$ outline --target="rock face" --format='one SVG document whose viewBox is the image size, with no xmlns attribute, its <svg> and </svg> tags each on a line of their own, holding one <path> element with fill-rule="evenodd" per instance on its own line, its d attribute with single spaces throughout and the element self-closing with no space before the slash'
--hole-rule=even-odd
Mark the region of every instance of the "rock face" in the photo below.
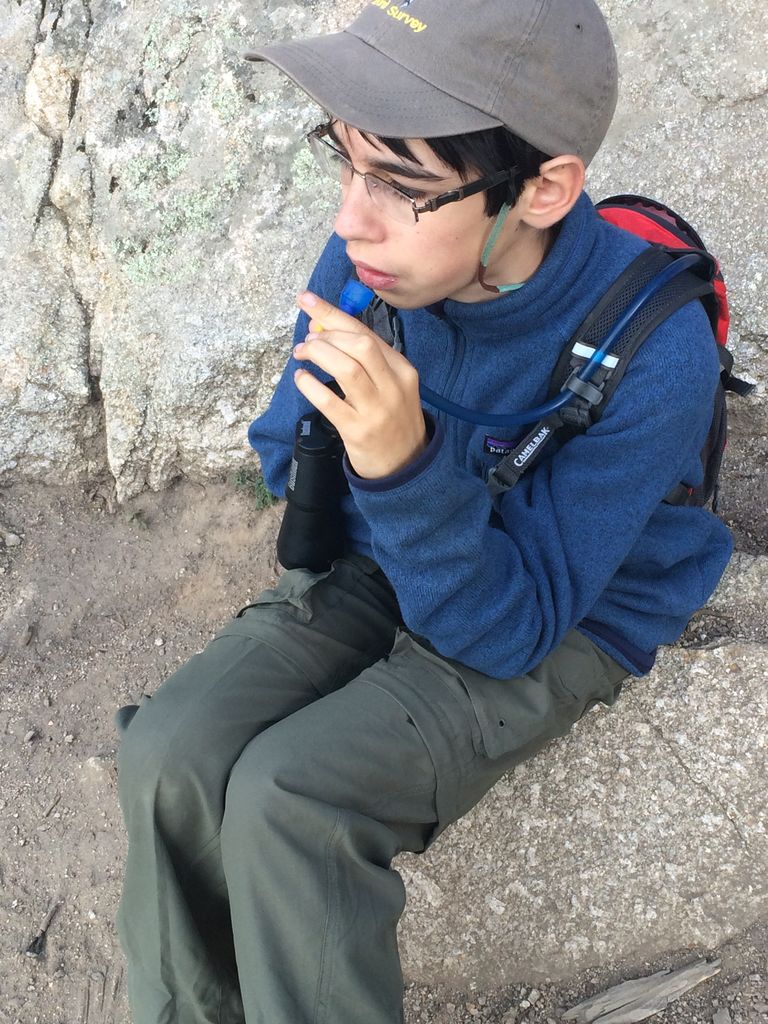
<svg viewBox="0 0 768 1024">
<path fill-rule="evenodd" d="M 3 56 L 0 159 L 1 263 L 0 353 L 4 367 L 0 395 L 0 481 L 16 476 L 59 482 L 111 472 L 121 498 L 148 487 L 159 488 L 181 474 L 202 478 L 252 459 L 245 435 L 247 423 L 267 401 L 290 340 L 294 315 L 293 297 L 306 280 L 329 223 L 333 197 L 317 190 L 301 134 L 318 120 L 318 111 L 277 75 L 243 62 L 239 54 L 253 39 L 312 30 L 310 5 L 245 8 L 237 1 L 212 6 L 183 0 L 96 3 L 7 1 L 0 29 Z M 342 4 L 334 16 L 348 20 Z"/>
<path fill-rule="evenodd" d="M 759 397 L 740 407 L 748 412 L 742 428 L 765 435 L 768 431 L 764 389 L 768 380 L 768 253 L 763 230 L 768 184 L 758 170 L 764 159 L 760 146 L 768 131 L 768 74 L 763 44 L 768 30 L 768 8 L 748 0 L 706 1 L 694 8 L 684 3 L 665 4 L 657 0 L 638 5 L 628 0 L 601 0 L 601 6 L 615 31 L 622 75 L 620 103 L 612 129 L 590 172 L 589 189 L 593 196 L 630 191 L 660 198 L 687 217 L 720 260 L 729 289 L 732 317 L 729 345 L 746 376 L 760 383 Z"/>
<path fill-rule="evenodd" d="M 361 8 L 360 0 L 343 2 L 326 11 L 307 3 L 246 5 L 234 0 L 215 5 L 192 0 L 99 0 L 5 0 L 0 25 L 0 359 L 0 482 L 16 476 L 60 482 L 112 474 L 121 499 L 181 475 L 202 478 L 253 460 L 244 435 L 248 421 L 264 407 L 286 355 L 294 317 L 293 296 L 306 280 L 329 229 L 334 197 L 319 186 L 301 138 L 320 112 L 272 68 L 245 64 L 239 54 L 255 40 L 339 29 Z M 681 2 L 603 0 L 622 55 L 622 99 L 611 135 L 591 171 L 590 189 L 596 197 L 615 190 L 656 194 L 686 213 L 723 260 L 733 299 L 733 345 L 739 368 L 762 386 L 740 418 L 743 431 L 766 434 L 766 343 L 768 259 L 762 227 L 767 192 L 760 145 L 768 123 L 768 74 L 760 44 L 768 29 L 768 11 L 756 0 L 705 1 L 705 14 Z"/>
</svg>

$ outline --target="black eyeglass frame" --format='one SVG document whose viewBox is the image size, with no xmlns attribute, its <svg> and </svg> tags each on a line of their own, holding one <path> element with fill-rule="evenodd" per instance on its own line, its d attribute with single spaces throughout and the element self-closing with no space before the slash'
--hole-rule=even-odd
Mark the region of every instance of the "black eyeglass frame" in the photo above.
<svg viewBox="0 0 768 1024">
<path fill-rule="evenodd" d="M 419 220 L 419 213 L 434 212 L 442 207 L 487 190 L 506 181 L 512 180 L 516 173 L 516 168 L 507 169 L 479 179 L 431 198 L 422 205 L 417 205 L 416 201 L 397 185 L 369 172 L 360 172 L 353 165 L 350 158 L 324 137 L 331 132 L 327 126 L 318 126 L 307 133 L 305 137 L 308 143 L 313 139 L 325 146 L 349 165 L 352 172 L 365 180 L 371 178 L 392 189 L 410 203 L 416 224 Z"/>
</svg>

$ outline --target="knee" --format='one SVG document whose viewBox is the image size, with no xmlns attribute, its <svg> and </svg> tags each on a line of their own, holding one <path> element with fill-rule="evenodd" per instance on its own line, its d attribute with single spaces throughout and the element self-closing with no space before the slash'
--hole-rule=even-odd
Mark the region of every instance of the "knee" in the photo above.
<svg viewBox="0 0 768 1024">
<path fill-rule="evenodd" d="M 140 800 L 143 794 L 155 792 L 160 777 L 164 769 L 166 743 L 160 734 L 153 719 L 152 704 L 150 700 L 139 708 L 122 735 L 117 757 L 118 771 L 118 787 L 121 805 L 125 808 Z"/>
<path fill-rule="evenodd" d="M 283 773 L 280 760 L 262 754 L 265 737 L 257 737 L 246 747 L 233 767 L 227 785 L 225 797 L 224 832 L 237 833 L 247 822 L 259 827 L 275 816 L 281 814 L 283 805 L 288 796 L 281 788 L 279 781 Z"/>
<path fill-rule="evenodd" d="M 246 747 L 233 767 L 227 784 L 221 840 L 231 848 L 245 842 L 251 845 L 268 835 L 285 834 L 295 827 L 306 828 L 307 820 L 313 816 L 313 806 L 317 798 L 318 775 L 322 773 L 318 766 L 309 766 L 301 751 L 291 747 L 273 743 L 267 733 L 255 739 Z"/>
<path fill-rule="evenodd" d="M 195 786 L 196 774 L 194 763 L 195 758 L 201 751 L 199 742 L 192 743 L 178 717 L 170 719 L 159 702 L 149 700 L 142 704 L 123 734 L 118 753 L 118 789 L 120 802 L 127 820 L 130 810 L 140 807 L 151 807 L 155 809 L 163 805 L 184 801 Z"/>
</svg>

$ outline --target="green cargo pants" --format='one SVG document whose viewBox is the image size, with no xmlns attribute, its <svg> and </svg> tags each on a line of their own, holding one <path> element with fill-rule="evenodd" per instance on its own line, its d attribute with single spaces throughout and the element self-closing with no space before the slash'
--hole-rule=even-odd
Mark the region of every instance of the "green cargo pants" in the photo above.
<svg viewBox="0 0 768 1024">
<path fill-rule="evenodd" d="M 142 704 L 123 736 L 119 757 L 119 796 L 130 839 L 118 927 L 129 965 L 129 988 L 134 1024 L 391 1024 L 402 1021 L 403 984 L 395 930 L 405 902 L 403 882 L 390 863 L 399 851 L 422 852 L 445 827 L 469 810 L 507 770 L 568 729 L 595 701 L 612 704 L 627 672 L 575 630 L 530 675 L 499 681 L 439 656 L 404 630 L 392 588 L 372 561 L 356 556 L 336 562 L 329 575 L 290 571 Z"/>
</svg>

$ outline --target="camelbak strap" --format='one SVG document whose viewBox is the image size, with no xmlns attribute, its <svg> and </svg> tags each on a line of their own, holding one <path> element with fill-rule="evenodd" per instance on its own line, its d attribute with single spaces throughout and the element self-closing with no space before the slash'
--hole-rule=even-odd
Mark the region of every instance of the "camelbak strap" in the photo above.
<svg viewBox="0 0 768 1024">
<path fill-rule="evenodd" d="M 549 397 L 553 398 L 564 389 L 572 390 L 578 397 L 553 416 L 539 422 L 490 473 L 487 485 L 496 505 L 502 494 L 516 485 L 524 473 L 534 467 L 550 449 L 555 439 L 561 445 L 574 436 L 585 431 L 600 418 L 607 402 L 615 391 L 636 351 L 652 332 L 673 313 L 689 302 L 710 293 L 714 262 L 705 251 L 701 252 L 700 272 L 684 271 L 642 305 L 615 343 L 589 382 L 579 381 L 578 373 L 643 289 L 672 261 L 695 250 L 670 250 L 653 245 L 641 253 L 622 273 L 590 312 L 560 356 L 550 381 Z M 676 490 L 665 499 L 677 503 L 683 495 Z"/>
<path fill-rule="evenodd" d="M 551 441 L 563 424 L 560 413 L 556 413 L 540 421 L 527 433 L 514 450 L 505 455 L 489 474 L 487 481 L 487 486 L 493 499 L 514 487 L 524 473 L 539 462 Z"/>
</svg>

